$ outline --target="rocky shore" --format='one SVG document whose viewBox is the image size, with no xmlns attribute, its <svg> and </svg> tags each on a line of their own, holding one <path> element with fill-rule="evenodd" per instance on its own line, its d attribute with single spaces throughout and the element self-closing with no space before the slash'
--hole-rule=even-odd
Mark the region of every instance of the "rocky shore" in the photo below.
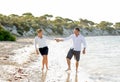
<svg viewBox="0 0 120 82">
<path fill-rule="evenodd" d="M 81 34 L 83 34 L 85 36 L 101 36 L 116 35 L 120 35 L 120 30 L 102 30 L 98 28 L 90 29 L 85 28 L 81 28 Z M 31 27 L 29 31 L 25 31 L 21 34 L 20 35 L 19 30 L 16 30 L 18 29 L 14 26 L 12 27 L 5 27 L 3 28 L 9 31 L 13 34 L 17 36 L 24 36 L 24 37 L 28 36 L 26 37 L 31 36 L 35 36 L 36 30 Z M 42 30 L 44 30 L 44 34 L 48 36 L 52 35 L 53 36 L 57 35 L 61 35 L 64 36 L 62 35 L 66 36 L 70 35 L 73 31 L 73 29 L 68 29 L 63 27 L 63 34 L 60 34 L 56 32 L 53 32 L 52 27 L 50 28 L 46 28 Z"/>
</svg>

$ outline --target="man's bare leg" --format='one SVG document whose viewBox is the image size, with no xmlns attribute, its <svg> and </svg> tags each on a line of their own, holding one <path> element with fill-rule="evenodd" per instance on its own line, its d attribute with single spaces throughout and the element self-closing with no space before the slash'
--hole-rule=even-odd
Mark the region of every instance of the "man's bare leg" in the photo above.
<svg viewBox="0 0 120 82">
<path fill-rule="evenodd" d="M 78 72 L 79 61 L 76 61 L 76 72 Z"/>
<path fill-rule="evenodd" d="M 66 71 L 71 70 L 71 60 L 67 58 L 66 57 L 68 68 Z"/>
</svg>

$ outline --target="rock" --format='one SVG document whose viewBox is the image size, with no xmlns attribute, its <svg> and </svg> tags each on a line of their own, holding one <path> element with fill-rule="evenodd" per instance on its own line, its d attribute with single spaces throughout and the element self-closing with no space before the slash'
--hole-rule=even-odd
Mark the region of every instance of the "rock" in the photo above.
<svg viewBox="0 0 120 82">
<path fill-rule="evenodd" d="M 72 29 L 67 29 L 63 28 L 63 34 L 66 36 L 70 35 L 71 33 L 72 35 Z"/>
<path fill-rule="evenodd" d="M 23 36 L 33 36 L 35 33 L 33 29 L 34 28 L 30 28 L 30 30 L 28 32 L 24 31 Z"/>
<path fill-rule="evenodd" d="M 16 26 L 11 27 L 7 27 L 6 25 L 6 27 L 4 26 L 3 28 L 8 31 L 9 31 L 13 34 L 19 36 L 21 35 L 17 32 L 17 30 Z"/>
<path fill-rule="evenodd" d="M 120 35 L 120 30 L 113 30 L 107 31 L 109 30 L 104 30 L 97 28 L 88 29 L 84 28 L 81 28 L 81 34 L 83 34 L 85 36 L 98 36 L 103 35 L 101 36 L 106 35 Z M 34 36 L 35 34 L 34 28 L 30 27 L 30 30 L 26 32 L 26 30 L 25 32 L 23 28 L 23 32 L 19 33 L 17 32 L 19 32 L 16 27 L 17 26 L 10 27 L 4 26 L 4 29 L 9 31 L 13 34 L 19 36 L 21 36 L 23 33 L 23 36 Z M 44 28 L 43 31 L 44 35 L 54 35 L 52 36 L 56 35 L 60 35 L 57 31 L 53 32 L 53 27 L 54 26 L 50 25 L 49 26 L 45 28 L 43 27 L 41 25 L 41 28 Z M 63 25 L 62 29 L 63 27 L 63 35 L 66 36 L 67 36 L 73 33 L 73 29 L 69 28 L 65 28 Z"/>
<path fill-rule="evenodd" d="M 89 33 L 86 29 L 82 28 L 81 30 L 81 34 L 84 34 L 82 35 L 87 36 Z"/>
<path fill-rule="evenodd" d="M 94 29 L 92 32 L 92 35 L 94 36 L 97 35 L 95 36 L 100 36 L 102 34 L 102 30 L 98 29 Z"/>
<path fill-rule="evenodd" d="M 47 28 L 46 31 L 50 34 L 54 33 L 53 32 L 51 29 Z"/>
<path fill-rule="evenodd" d="M 20 35 L 17 31 L 16 26 L 12 26 L 14 27 L 10 30 L 12 30 L 11 33 L 15 35 L 20 36 Z"/>
<path fill-rule="evenodd" d="M 4 27 L 6 26 L 3 27 L 5 30 L 12 31 L 12 28 L 10 27 L 6 27 L 8 26 Z"/>
<path fill-rule="evenodd" d="M 105 35 L 109 35 L 109 32 L 105 31 L 102 31 L 102 34 Z"/>
<path fill-rule="evenodd" d="M 120 35 L 120 30 L 116 30 L 116 34 L 119 35 Z"/>
</svg>

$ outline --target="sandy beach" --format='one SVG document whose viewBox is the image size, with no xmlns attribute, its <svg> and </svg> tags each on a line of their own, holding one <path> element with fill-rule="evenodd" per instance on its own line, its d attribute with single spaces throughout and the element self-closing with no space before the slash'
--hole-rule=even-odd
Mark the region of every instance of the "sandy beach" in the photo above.
<svg viewBox="0 0 120 82">
<path fill-rule="evenodd" d="M 49 69 L 47 72 L 46 69 L 43 71 L 41 69 L 42 65 L 41 64 L 42 59 L 41 55 L 37 55 L 35 54 L 35 50 L 33 44 L 33 38 L 18 38 L 16 42 L 10 42 L 8 41 L 0 42 L 0 82 L 120 82 L 120 64 L 119 56 L 120 50 L 120 45 L 120 36 L 101 36 L 97 37 L 86 37 L 87 44 L 88 44 L 87 48 L 87 52 L 86 55 L 81 54 L 80 66 L 79 67 L 79 71 L 76 75 L 75 68 L 75 62 L 74 57 L 71 61 L 71 71 L 67 72 L 65 71 L 67 67 L 66 60 L 66 54 L 70 48 L 72 40 L 58 43 L 57 42 L 53 40 L 49 40 L 47 41 L 49 49 L 49 55 L 48 53 L 49 63 Z"/>
<path fill-rule="evenodd" d="M 18 72 L 19 68 L 23 68 L 23 65 L 26 63 L 30 62 L 32 60 L 29 58 L 33 58 L 31 56 L 33 55 L 31 55 L 33 51 L 34 50 L 30 51 L 29 49 L 32 49 L 30 48 L 33 43 L 33 39 L 31 38 L 18 38 L 16 42 L 5 41 L 1 42 L 0 43 L 1 48 L 0 49 L 0 70 L 1 68 L 0 73 L 0 82 L 15 82 L 13 81 L 12 81 L 14 77 L 15 74 L 17 74 L 17 70 Z M 29 55 L 28 52 L 26 50 L 28 49 L 29 51 Z"/>
<path fill-rule="evenodd" d="M 67 44 L 63 46 L 64 43 L 58 43 L 54 41 L 48 41 L 48 45 L 50 49 L 49 52 L 49 70 L 46 71 L 46 68 L 43 72 L 41 69 L 41 62 L 42 58 L 41 55 L 36 55 L 35 52 L 33 44 L 33 38 L 20 38 L 15 42 L 0 42 L 0 47 L 1 45 L 0 52 L 0 82 L 92 82 L 92 81 L 89 77 L 89 76 L 85 71 L 85 70 L 80 67 L 78 73 L 75 72 L 74 64 L 74 60 L 72 60 L 72 71 L 66 72 L 65 71 L 66 67 L 67 69 L 65 57 L 66 57 L 66 52 L 68 51 L 69 47 L 69 46 L 65 48 L 63 47 L 69 45 Z M 59 51 L 62 50 L 62 49 L 64 48 L 64 50 L 63 51 Z"/>
</svg>

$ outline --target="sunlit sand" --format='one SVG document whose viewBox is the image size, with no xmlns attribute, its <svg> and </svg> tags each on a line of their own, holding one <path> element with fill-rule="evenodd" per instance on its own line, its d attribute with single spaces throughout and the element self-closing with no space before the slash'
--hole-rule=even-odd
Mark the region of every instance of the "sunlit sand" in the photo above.
<svg viewBox="0 0 120 82">
<path fill-rule="evenodd" d="M 70 41 L 68 42 L 58 43 L 54 41 L 48 41 L 49 49 L 49 70 L 44 69 L 42 72 L 41 67 L 41 62 L 42 58 L 41 55 L 38 55 L 38 56 L 34 53 L 34 49 L 33 44 L 32 46 L 33 40 L 31 39 L 27 39 L 29 41 L 25 46 L 25 43 L 23 43 L 19 45 L 17 45 L 18 43 L 21 39 L 19 39 L 18 42 L 13 43 L 9 42 L 2 42 L 0 45 L 5 45 L 3 44 L 9 43 L 8 46 L 8 48 L 5 47 L 4 49 L 8 49 L 10 48 L 9 45 L 12 45 L 10 46 L 14 49 L 9 53 L 13 53 L 15 55 L 10 55 L 6 53 L 7 56 L 9 56 L 8 58 L 4 57 L 1 56 L 0 59 L 0 78 L 0 82 L 93 82 L 89 77 L 89 76 L 85 70 L 81 67 L 79 69 L 78 73 L 76 73 L 75 68 L 74 62 L 75 64 L 74 57 L 72 60 L 72 67 L 71 71 L 66 72 L 65 69 L 66 71 L 67 66 L 65 58 L 68 51 L 71 43 Z M 26 41 L 27 40 L 25 39 L 22 40 Z M 13 44 L 15 46 L 13 47 L 12 46 Z M 18 48 L 16 47 L 20 47 L 21 48 Z M 15 49 L 14 48 L 15 47 L 17 48 Z M 10 51 L 9 49 L 8 51 Z M 2 55 L 1 53 L 0 55 Z M 21 45 L 23 46 L 20 46 Z"/>
</svg>

